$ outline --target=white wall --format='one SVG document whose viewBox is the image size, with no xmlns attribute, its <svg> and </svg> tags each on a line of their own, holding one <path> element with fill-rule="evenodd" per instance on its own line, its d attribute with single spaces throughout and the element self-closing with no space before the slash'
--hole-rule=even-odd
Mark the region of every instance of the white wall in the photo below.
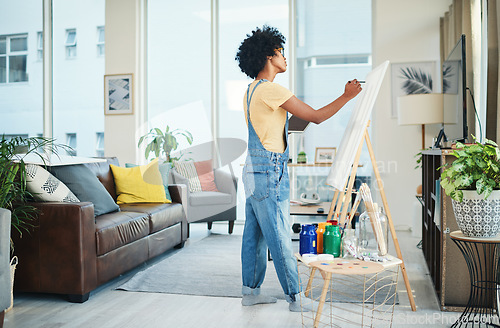
<svg viewBox="0 0 500 328">
<path fill-rule="evenodd" d="M 137 139 L 138 131 L 142 131 L 144 110 L 141 99 L 138 95 L 143 85 L 140 72 L 141 63 L 139 54 L 141 33 L 140 26 L 141 12 L 140 8 L 141 0 L 106 0 L 105 29 L 105 74 L 121 74 L 132 73 L 134 78 L 133 85 L 133 101 L 134 111 L 132 115 L 109 115 L 105 117 L 105 155 L 118 157 L 120 164 L 131 163 L 136 163 L 138 158 Z"/>
<path fill-rule="evenodd" d="M 421 126 L 399 126 L 396 118 L 391 118 L 391 73 L 388 69 L 372 115 L 373 131 L 372 141 L 382 178 L 389 206 L 396 229 L 404 229 L 412 226 L 416 189 L 421 183 L 421 169 L 414 169 L 416 164 L 414 156 L 418 153 L 421 147 Z M 447 11 L 452 0 L 373 0 L 373 67 L 388 59 L 392 63 L 431 61 L 436 61 L 437 84 L 441 85 L 439 70 L 441 64 L 439 60 L 440 49 L 439 42 L 439 19 Z M 431 145 L 433 137 L 437 136 L 440 127 L 430 125 L 426 127 L 426 148 Z"/>
</svg>

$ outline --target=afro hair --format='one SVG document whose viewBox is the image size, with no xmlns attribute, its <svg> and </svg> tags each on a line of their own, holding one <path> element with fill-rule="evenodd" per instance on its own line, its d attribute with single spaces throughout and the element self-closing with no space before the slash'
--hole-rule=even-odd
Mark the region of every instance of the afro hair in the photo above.
<svg viewBox="0 0 500 328">
<path fill-rule="evenodd" d="M 235 58 L 239 63 L 240 70 L 251 78 L 256 78 L 259 73 L 265 66 L 268 56 L 275 56 L 275 50 L 283 47 L 286 39 L 276 28 L 264 25 L 261 30 L 258 26 L 251 34 L 247 34 L 247 38 L 241 43 Z"/>
</svg>

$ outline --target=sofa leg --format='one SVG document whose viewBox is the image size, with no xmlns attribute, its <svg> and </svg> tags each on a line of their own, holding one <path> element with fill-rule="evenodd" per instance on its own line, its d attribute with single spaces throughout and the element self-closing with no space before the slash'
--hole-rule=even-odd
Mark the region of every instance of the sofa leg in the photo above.
<svg viewBox="0 0 500 328">
<path fill-rule="evenodd" d="M 82 303 L 86 302 L 89 298 L 90 292 L 82 295 L 76 294 L 68 294 L 68 298 L 69 302 L 74 303 Z"/>
<path fill-rule="evenodd" d="M 212 222 L 207 222 L 208 230 L 211 230 L 212 228 Z"/>
<path fill-rule="evenodd" d="M 185 244 L 185 241 L 182 241 L 181 243 L 175 246 L 174 247 L 174 248 L 179 249 L 183 248 Z"/>
<path fill-rule="evenodd" d="M 3 328 L 4 320 L 5 311 L 1 311 L 3 312 L 0 312 L 0 328 Z"/>
<path fill-rule="evenodd" d="M 231 234 L 233 233 L 234 224 L 234 220 L 230 221 L 229 222 L 229 227 L 228 231 L 230 235 Z"/>
</svg>

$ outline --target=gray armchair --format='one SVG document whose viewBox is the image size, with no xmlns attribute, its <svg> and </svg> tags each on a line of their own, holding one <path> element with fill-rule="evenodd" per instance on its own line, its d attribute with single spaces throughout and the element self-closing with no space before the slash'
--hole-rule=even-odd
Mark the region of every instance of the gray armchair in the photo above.
<svg viewBox="0 0 500 328">
<path fill-rule="evenodd" d="M 228 231 L 230 235 L 233 231 L 234 223 L 236 219 L 237 179 L 221 169 L 214 169 L 214 176 L 216 185 L 219 192 L 208 191 L 194 192 L 190 192 L 188 188 L 184 188 L 181 196 L 182 202 L 188 223 L 199 222 L 207 222 L 208 228 L 210 230 L 214 221 L 229 221 L 229 226 Z M 175 184 L 180 184 L 188 186 L 188 180 L 172 169 L 172 175 Z"/>
<path fill-rule="evenodd" d="M 11 218 L 11 212 L 0 207 L 0 328 L 3 327 L 4 317 L 5 310 L 10 307 L 11 299 L 11 288 L 10 265 L 10 240 Z"/>
<path fill-rule="evenodd" d="M 218 156 L 218 166 L 214 168 L 214 177 L 215 183 L 219 192 L 208 191 L 196 192 L 190 192 L 188 188 L 184 189 L 181 196 L 188 223 L 201 222 L 207 222 L 208 228 L 210 230 L 214 221 L 229 221 L 229 226 L 228 231 L 230 235 L 233 231 L 234 223 L 237 217 L 237 190 L 238 178 L 222 168 L 227 165 L 232 173 L 231 163 L 244 153 L 246 146 L 246 142 L 240 139 L 230 138 L 220 138 L 216 140 L 219 151 Z M 208 142 L 182 151 L 186 156 L 196 161 L 202 161 L 212 159 L 215 147 L 214 142 Z M 175 184 L 182 184 L 188 186 L 188 180 L 181 175 L 173 167 L 171 176 Z"/>
</svg>

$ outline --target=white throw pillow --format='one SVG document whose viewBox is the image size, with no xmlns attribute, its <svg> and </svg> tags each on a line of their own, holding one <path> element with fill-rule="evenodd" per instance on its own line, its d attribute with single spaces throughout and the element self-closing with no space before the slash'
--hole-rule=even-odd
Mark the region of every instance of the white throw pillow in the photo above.
<svg viewBox="0 0 500 328">
<path fill-rule="evenodd" d="M 60 202 L 79 202 L 79 200 L 68 187 L 49 172 L 43 168 L 37 165 L 27 164 L 26 167 L 26 173 L 27 189 L 37 201 L 47 202 L 51 201 Z"/>
<path fill-rule="evenodd" d="M 189 189 L 190 192 L 201 192 L 202 190 L 201 184 L 193 161 L 189 161 L 183 162 L 174 161 L 174 166 L 176 171 L 182 176 L 187 179 L 188 179 Z"/>
</svg>

